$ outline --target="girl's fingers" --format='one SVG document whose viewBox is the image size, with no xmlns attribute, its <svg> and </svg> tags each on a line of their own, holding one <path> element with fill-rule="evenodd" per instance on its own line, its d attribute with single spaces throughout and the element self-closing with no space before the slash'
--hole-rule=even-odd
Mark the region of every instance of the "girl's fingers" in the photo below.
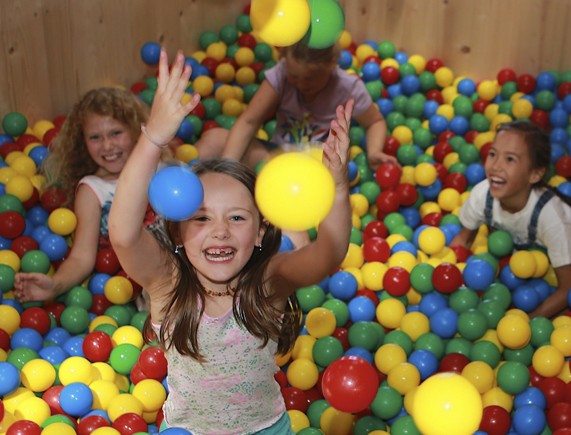
<svg viewBox="0 0 571 435">
<path fill-rule="evenodd" d="M 201 97 L 199 93 L 194 93 L 190 101 L 184 105 L 183 110 L 184 108 L 185 113 L 190 113 L 197 106 L 200 101 Z"/>
<path fill-rule="evenodd" d="M 168 61 L 166 51 L 162 46 L 160 51 L 159 68 L 159 72 L 158 79 L 157 92 L 163 92 L 165 88 L 168 77 Z"/>
<path fill-rule="evenodd" d="M 180 49 L 179 51 L 178 49 L 175 60 L 173 64 L 170 72 L 169 79 L 166 86 L 166 92 L 170 95 L 175 92 L 180 82 L 181 77 L 183 74 L 185 62 L 184 61 L 184 57 Z"/>
</svg>

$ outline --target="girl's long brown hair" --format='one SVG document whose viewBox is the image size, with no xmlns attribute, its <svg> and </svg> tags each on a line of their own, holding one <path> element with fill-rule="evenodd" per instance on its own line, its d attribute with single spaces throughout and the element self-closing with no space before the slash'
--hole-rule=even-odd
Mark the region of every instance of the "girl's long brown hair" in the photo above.
<svg viewBox="0 0 571 435">
<path fill-rule="evenodd" d="M 301 312 L 294 294 L 283 312 L 274 307 L 267 286 L 272 284 L 266 281 L 266 270 L 271 259 L 278 251 L 281 243 L 281 230 L 268 223 L 262 242 L 262 249 L 255 249 L 251 257 L 240 273 L 233 298 L 233 313 L 238 322 L 256 337 L 262 340 L 264 347 L 270 339 L 278 342 L 278 352 L 285 354 L 291 349 L 301 328 Z M 184 253 L 173 254 L 178 227 L 177 223 L 169 222 L 166 229 L 172 246 L 165 246 L 178 271 L 177 282 L 167 298 L 170 301 L 164 309 L 164 314 L 159 336 L 159 340 L 167 349 L 174 346 L 179 353 L 189 356 L 201 362 L 205 361 L 198 344 L 198 327 L 204 311 L 206 292 L 199 280 L 195 269 Z M 198 162 L 191 167 L 197 175 L 208 173 L 217 173 L 229 175 L 246 186 L 254 198 L 255 174 L 247 167 L 236 161 L 225 159 L 206 159 Z M 151 337 L 150 318 L 147 318 L 144 337 Z"/>
</svg>

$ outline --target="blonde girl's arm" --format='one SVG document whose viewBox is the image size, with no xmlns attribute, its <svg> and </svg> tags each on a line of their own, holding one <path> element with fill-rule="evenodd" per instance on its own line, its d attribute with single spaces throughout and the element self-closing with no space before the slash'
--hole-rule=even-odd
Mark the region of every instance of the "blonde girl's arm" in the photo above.
<svg viewBox="0 0 571 435">
<path fill-rule="evenodd" d="M 400 166 L 396 158 L 387 154 L 383 151 L 387 133 L 387 125 L 383 116 L 380 112 L 375 103 L 372 103 L 364 113 L 355 117 L 358 123 L 366 130 L 367 152 L 368 161 L 371 169 L 376 170 L 381 164 L 386 162 L 395 164 Z"/>
<path fill-rule="evenodd" d="M 548 318 L 553 317 L 563 312 L 569 305 L 568 298 L 568 294 L 571 289 L 571 264 L 555 268 L 555 271 L 558 283 L 557 289 L 537 308 L 530 314 L 531 318 L 539 316 L 548 317 Z"/>
<path fill-rule="evenodd" d="M 80 185 L 75 196 L 75 212 L 78 224 L 74 233 L 73 244 L 69 255 L 61 264 L 52 277 L 39 273 L 17 273 L 15 279 L 15 295 L 21 302 L 34 301 L 44 301 L 53 299 L 69 290 L 73 287 L 82 283 L 93 271 L 96 261 L 100 229 L 101 209 L 98 199 L 91 189 L 85 185 Z"/>
<path fill-rule="evenodd" d="M 154 236 L 143 228 L 143 221 L 148 203 L 147 192 L 150 181 L 156 170 L 163 147 L 171 141 L 183 119 L 199 103 L 199 97 L 196 93 L 189 102 L 183 105 L 181 99 L 188 85 L 191 72 L 190 66 L 185 65 L 183 53 L 179 50 L 170 72 L 166 53 L 163 48 L 160 55 L 158 85 L 147 125 L 146 134 L 141 134 L 136 145 L 120 175 L 109 218 L 109 231 L 112 244 L 125 271 L 149 291 L 156 285 L 158 280 L 162 281 L 169 276 L 161 256 L 161 248 Z"/>
<path fill-rule="evenodd" d="M 239 160 L 243 158 L 251 142 L 255 137 L 263 121 L 271 114 L 272 114 L 278 103 L 278 95 L 268 82 L 264 80 L 245 110 L 238 118 L 236 122 L 230 131 L 222 156 L 228 158 Z"/>
<path fill-rule="evenodd" d="M 298 288 L 316 283 L 337 269 L 343 260 L 347 252 L 351 228 L 351 209 L 349 201 L 349 184 L 347 167 L 349 159 L 349 125 L 354 102 L 350 100 L 345 107 L 339 106 L 336 111 L 337 119 L 331 122 L 331 133 L 324 145 L 324 162 L 330 169 L 335 181 L 335 196 L 333 208 L 324 220 L 320 223 L 315 241 L 297 250 L 277 254 L 270 264 L 269 276 L 275 278 L 272 289 L 279 297 L 286 298 Z"/>
<path fill-rule="evenodd" d="M 450 243 L 450 246 L 461 246 L 469 249 L 471 246 L 477 234 L 478 230 L 471 230 L 467 228 L 463 227 L 460 231 L 453 239 Z"/>
</svg>

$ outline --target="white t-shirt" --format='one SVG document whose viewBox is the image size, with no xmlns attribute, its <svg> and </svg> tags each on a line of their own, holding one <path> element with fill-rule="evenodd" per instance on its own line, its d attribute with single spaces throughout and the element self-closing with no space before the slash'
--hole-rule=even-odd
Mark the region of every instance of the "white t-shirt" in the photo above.
<svg viewBox="0 0 571 435">
<path fill-rule="evenodd" d="M 551 263 L 554 268 L 571 264 L 571 207 L 564 203 L 559 197 L 555 196 L 546 203 L 539 216 L 537 227 L 537 234 L 535 242 L 546 249 Z M 545 189 L 532 189 L 526 206 L 518 212 L 511 213 L 502 209 L 498 200 L 494 199 L 492 209 L 492 226 L 496 229 L 503 229 L 511 234 L 515 244 L 524 244 L 529 243 L 528 232 L 530 222 L 535 206 Z M 478 229 L 481 225 L 486 223 L 485 213 L 486 197 L 489 190 L 489 183 L 486 179 L 473 188 L 467 200 L 463 205 L 459 214 L 460 221 L 464 227 L 473 230 Z"/>
</svg>

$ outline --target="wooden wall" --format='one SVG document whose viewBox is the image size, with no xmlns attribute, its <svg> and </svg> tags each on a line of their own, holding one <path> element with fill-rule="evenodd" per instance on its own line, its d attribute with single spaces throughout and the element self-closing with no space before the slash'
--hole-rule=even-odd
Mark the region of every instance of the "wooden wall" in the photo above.
<svg viewBox="0 0 571 435">
<path fill-rule="evenodd" d="M 0 0 L 0 119 L 9 111 L 21 111 L 32 122 L 65 113 L 82 93 L 96 86 L 109 85 L 128 86 L 153 72 L 140 59 L 139 49 L 146 41 L 157 41 L 165 45 L 172 56 L 177 48 L 182 47 L 188 55 L 198 48 L 198 37 L 203 30 L 218 31 L 224 24 L 233 24 L 249 0 Z M 340 0 L 346 12 L 346 26 L 357 44 L 369 39 L 377 42 L 388 40 L 407 53 L 440 58 L 457 74 L 478 80 L 494 78 L 501 68 L 511 67 L 519 74 L 526 72 L 534 74 L 550 69 L 563 71 L 571 69 L 571 0 Z"/>
</svg>

